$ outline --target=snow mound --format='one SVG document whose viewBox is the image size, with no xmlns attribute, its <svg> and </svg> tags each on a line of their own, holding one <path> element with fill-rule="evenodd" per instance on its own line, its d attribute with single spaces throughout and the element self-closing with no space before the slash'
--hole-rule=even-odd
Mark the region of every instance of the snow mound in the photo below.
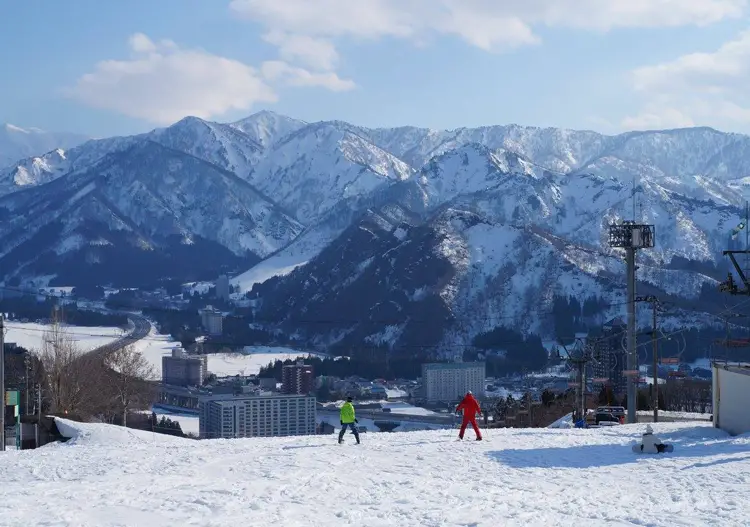
<svg viewBox="0 0 750 527">
<path fill-rule="evenodd" d="M 70 442 L 34 451 L 7 451 L 0 466 L 3 494 L 0 509 L 3 525 L 141 526 L 146 525 L 260 525 L 307 526 L 356 525 L 379 526 L 523 526 L 637 525 L 668 526 L 742 525 L 750 486 L 745 475 L 750 469 L 750 436 L 731 437 L 711 426 L 682 423 L 658 423 L 652 426 L 661 439 L 676 446 L 674 453 L 661 456 L 635 456 L 630 449 L 645 429 L 641 424 L 598 429 L 489 429 L 484 442 L 475 442 L 470 430 L 467 441 L 455 442 L 455 430 L 363 434 L 360 446 L 348 434 L 344 445 L 337 445 L 335 435 L 196 441 L 134 431 L 106 425 L 72 423 L 61 418 L 59 427 L 74 438 Z M 617 488 L 616 499 L 607 496 L 607 489 Z M 648 484 L 656 470 L 655 486 Z"/>
<path fill-rule="evenodd" d="M 98 423 L 82 423 L 56 417 L 55 422 L 59 432 L 64 437 L 69 438 L 68 445 L 77 445 L 95 448 L 110 448 L 118 445 L 130 447 L 136 444 L 161 445 L 184 444 L 189 440 L 183 438 L 106 424 Z"/>
</svg>

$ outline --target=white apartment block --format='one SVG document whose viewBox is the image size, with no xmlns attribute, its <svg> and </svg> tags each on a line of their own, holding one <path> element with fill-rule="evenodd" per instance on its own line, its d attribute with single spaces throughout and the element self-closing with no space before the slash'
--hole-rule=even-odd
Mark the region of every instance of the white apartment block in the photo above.
<svg viewBox="0 0 750 527">
<path fill-rule="evenodd" d="M 485 362 L 473 362 L 471 363 L 438 363 L 422 364 L 422 380 L 423 392 L 426 400 L 432 402 L 443 402 L 454 401 L 461 398 L 470 390 L 477 398 L 483 396 L 485 392 Z"/>
<path fill-rule="evenodd" d="M 258 395 L 242 395 L 222 394 L 201 398 L 199 402 L 199 433 L 201 439 L 311 435 L 316 434 L 316 400 L 313 396 L 268 394 Z"/>
</svg>

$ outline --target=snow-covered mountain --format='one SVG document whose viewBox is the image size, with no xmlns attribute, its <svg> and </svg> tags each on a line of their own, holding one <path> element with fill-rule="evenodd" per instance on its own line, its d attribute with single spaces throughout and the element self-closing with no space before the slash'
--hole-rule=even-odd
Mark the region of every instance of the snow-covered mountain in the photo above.
<svg viewBox="0 0 750 527">
<path fill-rule="evenodd" d="M 615 306 L 606 313 L 613 316 L 622 311 L 624 267 L 621 254 L 607 246 L 607 225 L 631 216 L 632 187 L 616 178 L 586 173 L 563 174 L 549 171 L 515 153 L 470 143 L 435 157 L 409 182 L 425 205 L 420 219 L 391 221 L 372 208 L 361 224 L 344 232 L 317 255 L 306 254 L 305 265 L 257 289 L 263 319 L 285 321 L 287 331 L 312 314 L 332 321 L 337 313 L 348 313 L 339 323 L 296 327 L 297 335 L 315 345 L 338 343 L 344 348 L 368 342 L 398 350 L 430 347 L 452 357 L 477 335 L 504 323 L 524 332 L 549 335 L 552 330 L 549 314 L 554 296 L 605 299 Z M 687 299 L 697 299 L 704 285 L 715 286 L 729 232 L 743 212 L 733 205 L 700 200 L 674 192 L 647 177 L 637 178 L 640 220 L 656 225 L 657 248 L 641 252 L 639 277 L 643 289 Z M 434 313 L 428 334 L 421 334 L 420 313 Z M 682 265 L 684 261 L 704 262 L 705 273 Z M 413 202 L 405 206 L 413 211 Z"/>
<path fill-rule="evenodd" d="M 244 259 L 248 266 L 290 242 L 301 232 L 302 226 L 251 185 L 234 174 L 202 160 L 144 138 L 125 150 L 109 154 L 93 165 L 69 173 L 49 183 L 0 198 L 0 238 L 3 242 L 0 252 L 0 265 L 6 275 L 28 272 L 45 275 L 59 274 L 78 281 L 87 275 L 115 283 L 123 267 L 136 261 L 144 265 L 143 271 L 152 278 L 180 273 L 166 265 L 174 258 L 190 258 L 179 263 L 180 270 L 205 269 L 204 263 L 239 265 Z M 160 261 L 151 268 L 146 264 L 155 259 Z"/>
<path fill-rule="evenodd" d="M 248 135 L 251 139 L 265 147 L 272 146 L 285 137 L 298 130 L 305 127 L 308 123 L 285 116 L 266 110 L 228 125 Z"/>
<path fill-rule="evenodd" d="M 246 178 L 254 165 L 261 159 L 263 152 L 263 145 L 233 126 L 210 122 L 194 117 L 187 117 L 167 128 L 155 130 L 147 135 L 148 138 L 176 150 L 182 151 L 209 162 L 234 173 L 241 177 Z"/>
<path fill-rule="evenodd" d="M 5 167 L 23 158 L 37 156 L 56 149 L 67 149 L 84 142 L 89 138 L 79 134 L 47 132 L 36 128 L 23 128 L 9 124 L 0 124 L 0 167 Z"/>
<path fill-rule="evenodd" d="M 154 130 L 148 133 L 125 137 L 117 137 L 88 141 L 66 152 L 59 149 L 47 153 L 42 156 L 22 159 L 0 172 L 0 196 L 20 189 L 27 186 L 45 183 L 70 172 L 92 165 L 109 154 L 122 151 L 143 140 L 151 140 L 175 150 L 179 150 L 232 172 L 246 179 L 253 166 L 263 155 L 263 146 L 241 131 L 229 125 L 210 122 L 194 117 L 187 117 L 169 127 Z"/>
<path fill-rule="evenodd" d="M 121 260 L 145 247 L 188 247 L 182 241 L 199 240 L 214 244 L 226 265 L 241 265 L 242 254 L 252 260 L 234 282 L 247 291 L 256 285 L 263 311 L 287 324 L 307 313 L 367 313 L 397 308 L 407 312 L 428 308 L 446 319 L 436 333 L 442 346 L 465 341 L 501 323 L 543 334 L 550 329 L 542 316 L 555 295 L 604 298 L 614 304 L 622 297 L 622 256 L 607 246 L 607 225 L 634 217 L 656 225 L 656 248 L 639 254 L 641 285 L 690 302 L 725 272 L 721 251 L 729 244 L 728 232 L 741 220 L 743 203 L 750 197 L 750 137 L 703 128 L 605 135 L 594 132 L 506 125 L 447 131 L 415 128 L 369 129 L 338 121 L 307 123 L 266 111 L 230 124 L 213 123 L 189 116 L 172 126 L 136 136 L 98 140 L 16 162 L 0 176 L 0 239 L 6 273 L 41 273 L 37 253 L 52 250 L 46 273 L 64 256 L 96 241 L 127 232 Z M 408 328 L 377 327 L 370 318 L 368 333 L 347 326 L 307 335 L 315 341 L 386 342 L 395 347 L 416 338 Z M 155 276 L 170 275 L 164 266 L 148 269 Z M 202 265 L 200 258 L 183 265 Z"/>
<path fill-rule="evenodd" d="M 346 125 L 326 122 L 307 126 L 288 135 L 270 148 L 251 174 L 250 182 L 292 211 L 300 222 L 307 223 L 315 220 L 343 200 L 357 199 L 376 191 L 380 188 L 411 178 L 413 170 L 409 165 L 350 131 Z"/>
</svg>

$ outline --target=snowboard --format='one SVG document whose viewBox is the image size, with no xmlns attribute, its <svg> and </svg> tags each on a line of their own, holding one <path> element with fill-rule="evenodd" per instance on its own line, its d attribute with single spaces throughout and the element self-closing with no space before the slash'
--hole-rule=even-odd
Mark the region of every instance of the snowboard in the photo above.
<svg viewBox="0 0 750 527">
<path fill-rule="evenodd" d="M 635 444 L 631 446 L 634 453 L 641 454 L 643 453 L 640 448 L 640 444 Z M 671 444 L 667 444 L 665 449 L 663 453 L 669 453 L 673 452 L 673 445 Z"/>
</svg>

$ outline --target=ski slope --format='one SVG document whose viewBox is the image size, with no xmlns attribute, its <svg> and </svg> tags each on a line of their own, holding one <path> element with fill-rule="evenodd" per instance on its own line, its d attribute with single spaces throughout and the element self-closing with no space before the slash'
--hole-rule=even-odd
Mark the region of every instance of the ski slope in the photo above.
<svg viewBox="0 0 750 527">
<path fill-rule="evenodd" d="M 587 430 L 525 429 L 488 429 L 486 442 L 455 442 L 453 430 L 362 435 L 362 445 L 355 445 L 350 435 L 341 447 L 333 435 L 324 436 L 197 441 L 97 424 L 80 424 L 60 420 L 60 429 L 73 438 L 69 443 L 49 445 L 37 451 L 10 451 L 0 454 L 0 517 L 6 526 L 48 525 L 67 526 L 227 525 L 329 527 L 333 525 L 451 527 L 626 525 L 674 526 L 747 525 L 745 505 L 750 502 L 750 436 L 732 438 L 710 426 L 681 423 L 656 423 L 654 430 L 664 441 L 675 444 L 675 453 L 662 456 L 632 455 L 629 444 L 641 436 L 643 424 Z"/>
</svg>

